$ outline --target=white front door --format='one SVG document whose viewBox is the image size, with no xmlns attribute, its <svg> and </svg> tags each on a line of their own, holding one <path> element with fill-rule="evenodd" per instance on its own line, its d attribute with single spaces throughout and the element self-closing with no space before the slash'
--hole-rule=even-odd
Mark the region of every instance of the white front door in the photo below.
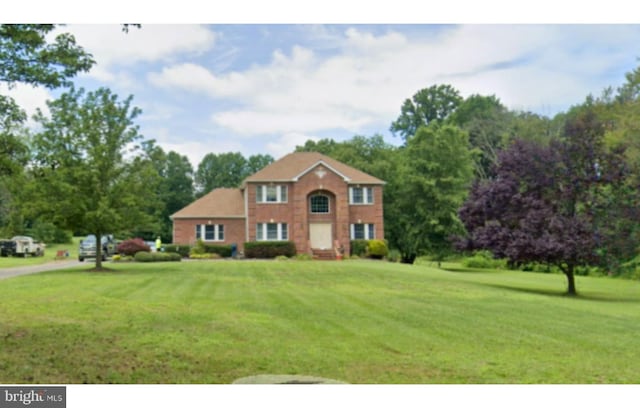
<svg viewBox="0 0 640 408">
<path fill-rule="evenodd" d="M 328 223 L 313 223 L 309 224 L 310 232 L 310 237 L 311 247 L 314 249 L 332 249 L 332 224 Z"/>
</svg>

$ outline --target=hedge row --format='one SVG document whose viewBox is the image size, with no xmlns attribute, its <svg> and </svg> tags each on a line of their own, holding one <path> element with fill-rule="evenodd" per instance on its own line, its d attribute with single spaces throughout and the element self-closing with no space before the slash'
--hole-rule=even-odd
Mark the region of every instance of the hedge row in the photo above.
<svg viewBox="0 0 640 408">
<path fill-rule="evenodd" d="M 232 249 L 231 245 L 217 245 L 205 244 L 203 247 L 205 253 L 212 254 L 217 254 L 223 257 L 231 257 L 232 253 Z M 193 246 L 187 245 L 178 245 L 171 244 L 167 245 L 163 245 L 164 252 L 171 253 L 177 253 L 185 258 L 189 257 L 191 249 L 193 248 Z"/>
<path fill-rule="evenodd" d="M 163 243 L 162 248 L 166 253 L 178 253 L 184 258 L 188 257 L 190 252 L 191 246 L 189 245 L 180 245 L 168 244 L 164 244 Z"/>
<path fill-rule="evenodd" d="M 177 253 L 155 252 L 147 252 L 141 251 L 136 253 L 134 258 L 136 262 L 170 262 L 181 261 L 182 257 Z"/>
<path fill-rule="evenodd" d="M 284 256 L 291 257 L 296 255 L 296 249 L 295 244 L 291 241 L 262 241 L 258 242 L 246 242 L 244 245 L 246 258 L 275 258 L 279 256 Z"/>
<path fill-rule="evenodd" d="M 210 254 L 217 254 L 221 256 L 222 257 L 231 257 L 232 255 L 232 246 L 230 245 L 210 245 L 204 244 L 205 253 Z"/>
</svg>

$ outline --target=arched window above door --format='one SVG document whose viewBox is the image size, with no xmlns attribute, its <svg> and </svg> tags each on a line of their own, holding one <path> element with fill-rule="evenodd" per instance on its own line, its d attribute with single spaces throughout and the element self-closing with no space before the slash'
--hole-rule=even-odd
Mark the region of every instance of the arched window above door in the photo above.
<svg viewBox="0 0 640 408">
<path fill-rule="evenodd" d="M 310 212 L 313 214 L 327 214 L 330 212 L 329 197 L 323 194 L 317 194 L 310 197 L 309 201 L 310 207 Z"/>
</svg>

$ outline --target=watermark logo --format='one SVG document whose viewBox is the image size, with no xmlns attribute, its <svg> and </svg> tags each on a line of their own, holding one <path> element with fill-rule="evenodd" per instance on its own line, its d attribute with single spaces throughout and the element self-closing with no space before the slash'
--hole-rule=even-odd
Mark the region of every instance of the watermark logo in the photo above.
<svg viewBox="0 0 640 408">
<path fill-rule="evenodd" d="M 41 408 L 66 408 L 66 387 L 47 387 L 29 386 L 25 387 L 21 386 L 14 386 L 10 387 L 0 387 L 0 408 L 22 408 L 26 407 Z"/>
</svg>

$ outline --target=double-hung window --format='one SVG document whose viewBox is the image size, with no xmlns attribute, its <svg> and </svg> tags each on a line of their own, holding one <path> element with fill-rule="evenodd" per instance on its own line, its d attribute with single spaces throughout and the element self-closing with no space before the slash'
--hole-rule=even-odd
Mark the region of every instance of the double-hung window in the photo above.
<svg viewBox="0 0 640 408">
<path fill-rule="evenodd" d="M 286 185 L 257 185 L 256 188 L 256 202 L 261 203 L 286 203 L 288 199 L 288 193 Z"/>
<path fill-rule="evenodd" d="M 287 223 L 258 223 L 256 226 L 256 241 L 279 241 L 288 240 L 288 229 Z"/>
<path fill-rule="evenodd" d="M 201 239 L 204 241 L 224 241 L 224 224 L 202 224 L 200 225 L 196 225 L 196 240 Z"/>
<path fill-rule="evenodd" d="M 364 239 L 366 240 L 375 239 L 375 231 L 374 224 L 351 224 L 350 229 L 350 233 L 351 239 Z"/>
<path fill-rule="evenodd" d="M 372 187 L 349 187 L 349 204 L 373 204 L 373 191 Z"/>
</svg>

